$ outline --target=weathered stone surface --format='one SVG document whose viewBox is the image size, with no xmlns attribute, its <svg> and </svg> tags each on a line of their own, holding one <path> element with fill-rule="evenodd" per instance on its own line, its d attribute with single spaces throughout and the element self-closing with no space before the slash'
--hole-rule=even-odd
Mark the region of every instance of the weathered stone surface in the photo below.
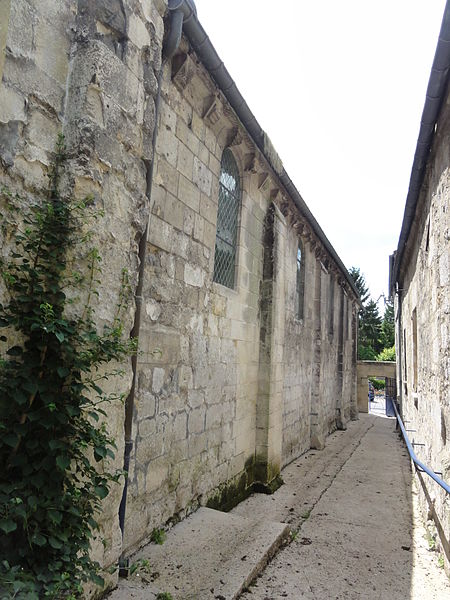
<svg viewBox="0 0 450 600">
<path fill-rule="evenodd" d="M 450 346 L 450 330 L 449 229 L 450 171 L 449 157 L 450 145 L 450 104 L 447 90 L 436 127 L 432 146 L 425 166 L 425 174 L 396 280 L 393 284 L 397 290 L 395 294 L 397 375 L 397 393 L 404 419 L 408 421 L 408 429 L 415 430 L 410 435 L 411 441 L 425 445 L 414 447 L 418 457 L 432 469 L 442 473 L 442 477 L 447 483 L 450 479 Z M 437 540 L 445 558 L 445 570 L 450 573 L 449 551 L 450 535 L 450 513 L 448 498 L 443 490 L 424 477 L 420 479 L 420 502 L 423 513 L 434 518 L 438 532 Z"/>
<path fill-rule="evenodd" d="M 320 243 L 311 236 L 304 239 L 305 298 L 303 318 L 296 318 L 296 256 L 299 238 L 293 225 L 300 216 L 293 205 L 280 211 L 284 191 L 267 164 L 200 63 L 190 54 L 185 73 L 170 77 L 170 64 L 164 69 L 156 148 L 152 148 L 166 1 L 142 0 L 44 2 L 19 0 L 14 5 L 15 24 L 8 29 L 10 53 L 4 55 L 4 30 L 0 28 L 0 57 L 6 56 L 0 93 L 0 154 L 4 176 L 26 191 L 44 182 L 56 133 L 63 129 L 69 154 L 67 185 L 78 199 L 90 195 L 104 214 L 97 223 L 94 240 L 104 256 L 96 315 L 99 327 L 113 322 L 119 295 L 122 270 L 127 268 L 132 296 L 139 278 L 139 245 L 149 217 L 143 280 L 132 435 L 133 441 L 123 548 L 118 523 L 121 486 L 109 498 L 100 522 L 107 545 L 95 545 L 95 556 L 106 567 L 143 541 L 155 527 L 182 516 L 212 499 L 227 506 L 247 492 L 254 482 L 271 484 L 285 464 L 314 444 L 319 445 L 331 430 L 346 423 L 353 397 L 352 339 L 355 329 L 344 339 L 338 332 L 346 316 L 341 314 L 341 291 L 337 283 L 333 297 L 328 299 L 329 273 L 323 273 L 314 251 Z M 241 177 L 242 197 L 239 204 L 235 283 L 231 289 L 213 281 L 222 152 L 229 142 Z M 124 407 L 120 402 L 108 410 L 108 421 L 119 447 L 114 467 L 121 468 L 124 446 Z M 132 386 L 132 367 L 127 362 L 123 380 L 111 382 L 112 389 L 127 396 Z M 135 315 L 135 304 L 131 301 L 123 319 L 124 336 L 129 337 Z M 146 197 L 150 160 L 154 160 L 151 200 Z M 328 307 L 336 304 L 333 325 L 336 335 L 329 334 Z M 273 148 L 269 158 L 277 170 L 282 166 Z M 348 296 L 347 311 L 351 315 L 356 298 Z M 445 281 L 446 263 L 441 259 L 441 280 Z M 269 235 L 266 227 L 268 214 L 272 219 Z"/>
</svg>

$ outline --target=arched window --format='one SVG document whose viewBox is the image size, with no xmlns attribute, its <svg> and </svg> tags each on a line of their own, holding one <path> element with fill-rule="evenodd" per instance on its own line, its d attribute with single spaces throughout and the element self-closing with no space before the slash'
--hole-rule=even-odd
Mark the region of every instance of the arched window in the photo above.
<svg viewBox="0 0 450 600">
<path fill-rule="evenodd" d="M 303 246 L 299 240 L 297 249 L 296 268 L 296 294 L 295 313 L 297 319 L 303 319 L 304 313 L 304 293 L 305 271 L 304 257 Z"/>
<path fill-rule="evenodd" d="M 232 153 L 227 147 L 222 155 L 219 185 L 219 191 L 217 224 L 215 248 L 213 281 L 230 288 L 234 288 L 238 221 L 241 196 L 239 172 Z"/>
</svg>

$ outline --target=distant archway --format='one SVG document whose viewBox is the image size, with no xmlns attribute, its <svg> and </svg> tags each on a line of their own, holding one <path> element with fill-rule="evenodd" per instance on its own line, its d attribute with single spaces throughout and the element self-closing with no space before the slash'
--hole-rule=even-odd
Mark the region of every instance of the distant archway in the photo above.
<svg viewBox="0 0 450 600">
<path fill-rule="evenodd" d="M 368 381 L 369 377 L 396 379 L 396 363 L 389 361 L 357 361 L 357 394 L 358 412 L 369 413 L 368 388 Z"/>
</svg>

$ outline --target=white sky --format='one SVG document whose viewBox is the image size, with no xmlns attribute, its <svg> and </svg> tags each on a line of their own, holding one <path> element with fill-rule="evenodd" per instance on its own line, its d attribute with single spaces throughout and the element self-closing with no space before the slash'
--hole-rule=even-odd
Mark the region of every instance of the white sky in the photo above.
<svg viewBox="0 0 450 600">
<path fill-rule="evenodd" d="M 397 247 L 425 95 L 446 0 L 285 0 L 195 0 L 199 20 L 262 128 L 268 133 L 289 175 L 345 265 L 360 267 L 375 300 L 388 288 L 388 257 Z"/>
</svg>

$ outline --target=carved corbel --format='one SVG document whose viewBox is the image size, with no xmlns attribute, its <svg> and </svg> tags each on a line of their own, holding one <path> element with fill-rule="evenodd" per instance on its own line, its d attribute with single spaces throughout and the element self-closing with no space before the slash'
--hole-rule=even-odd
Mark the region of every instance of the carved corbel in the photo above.
<svg viewBox="0 0 450 600">
<path fill-rule="evenodd" d="M 259 174 L 258 189 L 263 192 L 265 192 L 268 190 L 270 183 L 270 177 L 268 173 L 267 172 L 263 172 Z"/>
<path fill-rule="evenodd" d="M 213 126 L 217 124 L 221 117 L 221 113 L 218 101 L 216 97 L 212 96 L 207 99 L 205 103 L 206 104 L 206 108 L 203 114 L 203 118 L 209 125 Z"/>
<path fill-rule="evenodd" d="M 249 154 L 245 154 L 243 162 L 244 166 L 244 171 L 246 172 L 250 172 L 254 174 L 257 172 L 256 165 L 256 155 L 253 153 L 247 153 Z"/>
<path fill-rule="evenodd" d="M 172 61 L 172 80 L 176 87 L 181 91 L 183 91 L 193 78 L 195 71 L 195 65 L 191 57 L 185 53 L 180 53 L 175 56 Z"/>
</svg>

